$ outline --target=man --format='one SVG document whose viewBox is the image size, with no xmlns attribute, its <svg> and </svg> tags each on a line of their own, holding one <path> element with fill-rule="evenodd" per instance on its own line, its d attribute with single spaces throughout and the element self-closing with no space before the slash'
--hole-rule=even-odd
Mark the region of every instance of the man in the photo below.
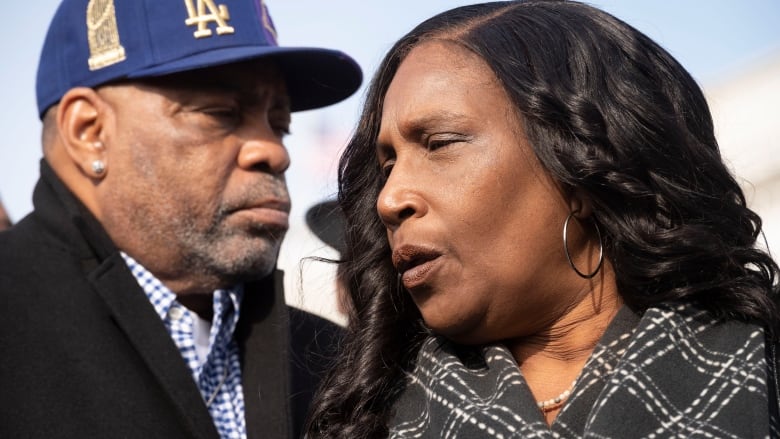
<svg viewBox="0 0 780 439">
<path fill-rule="evenodd" d="M 290 202 L 283 175 L 290 161 L 281 139 L 289 128 L 290 112 L 324 106 L 346 98 L 360 86 L 361 70 L 350 57 L 332 50 L 278 47 L 270 16 L 261 0 L 63 0 L 50 26 L 38 66 L 37 103 L 43 123 L 41 176 L 34 193 L 34 211 L 0 236 L 0 394 L 0 437 L 269 438 L 297 436 L 316 380 L 311 361 L 322 357 L 317 348 L 328 341 L 314 336 L 334 330 L 326 322 L 285 306 L 280 273 L 275 272 L 276 257 L 287 227 Z"/>
</svg>

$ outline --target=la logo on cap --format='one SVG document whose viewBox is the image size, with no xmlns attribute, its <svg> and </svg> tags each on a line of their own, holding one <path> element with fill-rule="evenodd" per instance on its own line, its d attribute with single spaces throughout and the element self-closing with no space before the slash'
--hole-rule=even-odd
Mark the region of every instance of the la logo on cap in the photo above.
<svg viewBox="0 0 780 439">
<path fill-rule="evenodd" d="M 230 18 L 227 6 L 222 4 L 217 6 L 213 0 L 197 0 L 197 5 L 193 4 L 193 0 L 184 0 L 186 5 L 189 17 L 185 21 L 185 25 L 190 26 L 197 25 L 197 29 L 194 33 L 195 38 L 202 38 L 212 36 L 212 30 L 207 26 L 211 21 L 217 24 L 216 31 L 218 35 L 233 34 L 235 30 L 226 23 Z"/>
</svg>

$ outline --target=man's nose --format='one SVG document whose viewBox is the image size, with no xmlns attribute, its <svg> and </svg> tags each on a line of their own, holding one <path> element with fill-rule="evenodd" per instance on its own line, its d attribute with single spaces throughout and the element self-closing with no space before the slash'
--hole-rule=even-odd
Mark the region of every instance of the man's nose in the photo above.
<svg viewBox="0 0 780 439">
<path fill-rule="evenodd" d="M 290 156 L 281 139 L 274 131 L 271 127 L 264 127 L 260 129 L 249 130 L 239 152 L 238 159 L 239 166 L 244 169 L 261 169 L 267 172 L 275 174 L 282 174 L 290 167 Z"/>
</svg>

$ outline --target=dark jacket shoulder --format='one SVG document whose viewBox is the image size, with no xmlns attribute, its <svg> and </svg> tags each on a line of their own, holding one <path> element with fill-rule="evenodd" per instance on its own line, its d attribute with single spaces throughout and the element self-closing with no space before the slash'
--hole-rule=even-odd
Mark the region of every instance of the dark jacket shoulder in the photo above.
<svg viewBox="0 0 780 439">
<path fill-rule="evenodd" d="M 292 406 L 306 414 L 312 399 L 325 373 L 332 365 L 336 355 L 344 329 L 330 321 L 296 308 L 290 307 L 291 352 L 290 356 L 292 375 L 292 386 L 291 390 Z M 300 425 L 295 427 L 296 433 L 300 433 Z"/>
</svg>

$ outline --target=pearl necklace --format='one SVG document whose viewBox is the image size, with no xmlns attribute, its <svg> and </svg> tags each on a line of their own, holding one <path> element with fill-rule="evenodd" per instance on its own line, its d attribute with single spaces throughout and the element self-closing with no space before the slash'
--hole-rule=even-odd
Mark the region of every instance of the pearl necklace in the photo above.
<svg viewBox="0 0 780 439">
<path fill-rule="evenodd" d="M 567 389 L 557 396 L 553 398 L 547 400 L 541 401 L 537 401 L 537 405 L 543 413 L 551 411 L 561 406 L 566 400 L 570 395 L 573 389 L 576 382 L 576 378 Z"/>
</svg>

